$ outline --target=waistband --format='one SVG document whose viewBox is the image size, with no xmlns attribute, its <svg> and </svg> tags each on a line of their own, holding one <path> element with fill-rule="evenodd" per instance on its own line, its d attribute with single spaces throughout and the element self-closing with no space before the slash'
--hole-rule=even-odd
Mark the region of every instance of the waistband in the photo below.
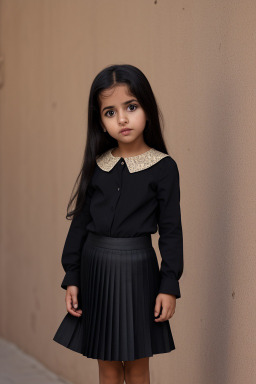
<svg viewBox="0 0 256 384">
<path fill-rule="evenodd" d="M 129 250 L 136 249 L 140 249 L 152 247 L 152 240 L 151 235 L 140 236 L 134 237 L 111 237 L 98 234 L 89 231 L 85 242 L 94 246 L 112 249 Z"/>
</svg>

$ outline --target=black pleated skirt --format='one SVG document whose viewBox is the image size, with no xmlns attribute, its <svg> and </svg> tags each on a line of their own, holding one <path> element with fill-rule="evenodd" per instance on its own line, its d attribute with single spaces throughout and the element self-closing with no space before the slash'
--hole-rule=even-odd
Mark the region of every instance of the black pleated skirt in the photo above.
<svg viewBox="0 0 256 384">
<path fill-rule="evenodd" d="M 81 258 L 81 282 L 78 297 L 79 306 L 82 310 L 82 316 L 76 317 L 67 312 L 52 340 L 89 358 L 113 361 L 129 361 L 162 353 L 170 352 L 175 346 L 171 331 L 169 320 L 162 322 L 155 322 L 154 311 L 155 301 L 158 291 L 160 280 L 159 268 L 156 254 L 152 244 L 151 236 L 145 236 L 125 238 L 104 236 L 89 232 L 83 246 Z"/>
</svg>

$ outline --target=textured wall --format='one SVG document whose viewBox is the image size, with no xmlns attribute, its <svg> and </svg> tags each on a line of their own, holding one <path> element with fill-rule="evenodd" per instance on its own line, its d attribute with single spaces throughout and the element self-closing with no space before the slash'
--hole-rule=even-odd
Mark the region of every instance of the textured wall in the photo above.
<svg viewBox="0 0 256 384">
<path fill-rule="evenodd" d="M 157 355 L 150 359 L 152 384 L 167 382 L 186 384 L 230 384 L 251 383 L 256 381 L 255 360 L 256 286 L 254 276 L 256 271 L 255 246 L 255 164 L 256 82 L 255 73 L 256 51 L 256 5 L 255 1 L 157 0 L 124 1 L 116 0 L 94 1 L 70 0 L 0 0 L 0 54 L 4 59 L 4 83 L 0 91 L 0 146 L 1 262 L 0 289 L 1 305 L 0 332 L 2 336 L 16 343 L 25 351 L 33 355 L 51 369 L 76 383 L 95 383 L 98 375 L 97 362 L 65 349 L 52 341 L 53 334 L 66 312 L 64 300 L 65 293 L 60 287 L 63 275 L 60 259 L 69 224 L 65 219 L 66 207 L 82 158 L 86 129 L 87 100 L 91 83 L 95 75 L 105 66 L 116 63 L 129 63 L 139 67 L 148 77 L 165 118 L 164 133 L 170 153 L 178 163 L 180 173 L 182 214 L 184 237 L 184 273 L 180 281 L 182 298 L 177 301 L 176 313 L 170 321 L 177 350 L 168 354 Z M 157 235 L 153 235 L 154 245 L 157 245 Z"/>
</svg>

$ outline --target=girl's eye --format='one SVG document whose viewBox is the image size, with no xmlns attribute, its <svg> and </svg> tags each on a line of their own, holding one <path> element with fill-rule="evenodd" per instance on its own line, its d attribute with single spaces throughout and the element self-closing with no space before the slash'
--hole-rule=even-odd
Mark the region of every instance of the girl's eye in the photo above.
<svg viewBox="0 0 256 384">
<path fill-rule="evenodd" d="M 135 104 L 131 104 L 128 106 L 133 108 L 131 110 L 132 112 L 137 109 L 137 105 Z M 112 110 L 110 110 L 106 112 L 105 115 L 105 116 L 110 117 L 114 116 L 112 115 L 114 114 L 110 115 L 108 114 L 114 111 Z"/>
<path fill-rule="evenodd" d="M 105 116 L 109 116 L 108 113 L 110 112 L 114 112 L 110 110 L 106 112 L 105 115 Z M 110 115 L 110 117 L 111 117 L 111 116 Z"/>
<path fill-rule="evenodd" d="M 136 108 L 131 110 L 133 111 L 137 109 L 137 105 L 135 104 L 130 104 L 129 106 L 135 107 Z"/>
</svg>

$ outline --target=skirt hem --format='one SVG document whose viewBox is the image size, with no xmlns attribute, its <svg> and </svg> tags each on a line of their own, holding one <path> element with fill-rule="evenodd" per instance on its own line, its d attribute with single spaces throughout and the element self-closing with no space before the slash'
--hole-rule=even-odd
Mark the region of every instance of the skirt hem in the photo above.
<svg viewBox="0 0 256 384">
<path fill-rule="evenodd" d="M 93 359 L 99 359 L 105 361 L 133 361 L 142 358 L 149 357 L 153 357 L 154 355 L 168 353 L 176 349 L 175 345 L 170 347 L 165 350 L 155 350 L 151 353 L 146 354 L 142 355 L 135 356 L 134 358 L 117 358 L 113 359 L 109 358 L 105 358 L 101 356 L 97 356 L 93 355 L 85 354 L 80 350 L 77 350 L 77 349 L 70 346 L 66 345 L 59 340 L 58 340 L 55 338 L 52 339 L 52 340 L 66 348 L 70 350 L 80 354 L 85 357 Z"/>
</svg>

